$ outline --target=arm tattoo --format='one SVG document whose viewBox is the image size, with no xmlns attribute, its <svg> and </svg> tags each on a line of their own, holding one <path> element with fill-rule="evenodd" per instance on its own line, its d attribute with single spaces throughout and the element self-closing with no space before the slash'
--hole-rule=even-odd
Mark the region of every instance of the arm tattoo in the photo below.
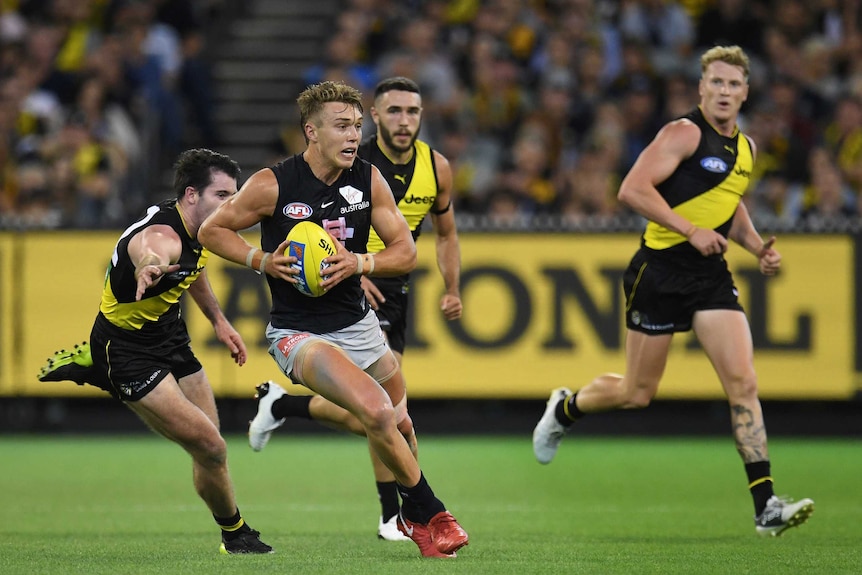
<svg viewBox="0 0 862 575">
<path fill-rule="evenodd" d="M 766 432 L 762 414 L 756 413 L 746 406 L 738 405 L 731 405 L 731 418 L 732 430 L 738 452 L 742 458 L 744 463 L 749 463 L 768 459 Z"/>
</svg>

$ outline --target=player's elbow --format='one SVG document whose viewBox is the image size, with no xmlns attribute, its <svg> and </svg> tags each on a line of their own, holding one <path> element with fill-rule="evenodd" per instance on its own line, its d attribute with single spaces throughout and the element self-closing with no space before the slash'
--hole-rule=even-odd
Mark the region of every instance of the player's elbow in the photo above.
<svg viewBox="0 0 862 575">
<path fill-rule="evenodd" d="M 198 230 L 197 237 L 198 242 L 205 247 L 209 248 L 209 245 L 212 241 L 212 234 L 213 236 L 212 225 L 210 220 L 205 220 L 201 225 Z"/>
<path fill-rule="evenodd" d="M 622 204 L 628 207 L 632 207 L 634 199 L 637 193 L 635 189 L 627 182 L 623 181 L 621 185 L 617 194 L 617 200 Z"/>
<path fill-rule="evenodd" d="M 407 246 L 407 249 L 405 255 L 404 262 L 405 270 L 401 273 L 408 273 L 412 271 L 416 266 L 418 262 L 417 251 L 415 244 L 412 240 Z"/>
</svg>

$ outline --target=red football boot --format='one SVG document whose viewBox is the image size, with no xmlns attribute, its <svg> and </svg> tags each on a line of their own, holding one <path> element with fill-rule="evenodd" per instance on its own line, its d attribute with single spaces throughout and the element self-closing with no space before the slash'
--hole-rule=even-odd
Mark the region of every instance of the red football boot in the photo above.
<svg viewBox="0 0 862 575">
<path fill-rule="evenodd" d="M 433 516 L 430 520 L 427 527 L 434 545 L 439 552 L 445 554 L 453 554 L 459 549 L 468 544 L 469 537 L 449 511 L 442 511 Z"/>
<path fill-rule="evenodd" d="M 399 512 L 397 519 L 397 526 L 400 532 L 411 539 L 418 547 L 423 557 L 444 558 L 453 558 L 457 556 L 454 552 L 448 553 L 443 553 L 439 551 L 432 540 L 432 536 L 428 526 L 408 520 Z"/>
</svg>

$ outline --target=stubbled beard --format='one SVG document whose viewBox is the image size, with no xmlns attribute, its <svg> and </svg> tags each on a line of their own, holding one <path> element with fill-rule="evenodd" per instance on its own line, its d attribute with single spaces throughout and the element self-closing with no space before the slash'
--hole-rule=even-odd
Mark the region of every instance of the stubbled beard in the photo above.
<svg viewBox="0 0 862 575">
<path fill-rule="evenodd" d="M 409 141 L 408 145 L 402 147 L 395 144 L 392 133 L 381 126 L 379 129 L 379 133 L 387 147 L 400 153 L 408 152 L 413 146 L 418 136 L 419 130 L 416 131 Z"/>
</svg>

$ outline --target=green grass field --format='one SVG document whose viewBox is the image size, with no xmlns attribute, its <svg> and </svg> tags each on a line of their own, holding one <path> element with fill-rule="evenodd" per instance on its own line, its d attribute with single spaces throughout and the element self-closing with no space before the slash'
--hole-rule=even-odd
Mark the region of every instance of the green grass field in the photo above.
<svg viewBox="0 0 862 575">
<path fill-rule="evenodd" d="M 229 437 L 231 467 L 240 506 L 246 518 L 278 552 L 269 556 L 221 556 L 216 552 L 220 537 L 206 509 L 192 489 L 189 457 L 173 444 L 154 436 L 88 437 L 0 436 L 0 574 L 264 574 L 404 574 L 427 573 L 488 574 L 579 573 L 602 574 L 857 574 L 862 572 L 862 446 L 856 441 L 773 438 L 771 448 L 777 493 L 814 499 L 818 508 L 809 523 L 778 538 L 762 539 L 755 535 L 744 473 L 730 438 L 689 439 L 567 438 L 555 462 L 542 467 L 533 460 L 529 437 L 503 438 L 420 437 L 421 464 L 434 489 L 471 535 L 471 543 L 453 560 L 423 560 L 412 543 L 387 543 L 376 540 L 377 500 L 366 449 L 361 439 L 333 434 L 296 436 L 282 431 L 262 453 L 253 453 L 239 436 Z"/>
</svg>

